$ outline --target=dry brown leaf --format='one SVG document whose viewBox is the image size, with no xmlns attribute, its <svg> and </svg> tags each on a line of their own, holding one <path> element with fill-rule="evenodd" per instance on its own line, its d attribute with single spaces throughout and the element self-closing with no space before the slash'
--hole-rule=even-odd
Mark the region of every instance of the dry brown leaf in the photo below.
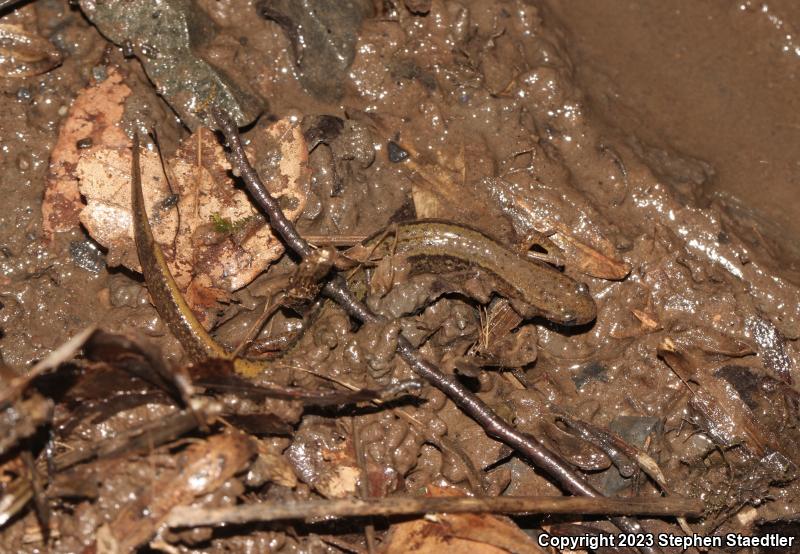
<svg viewBox="0 0 800 554">
<path fill-rule="evenodd" d="M 216 305 L 230 293 L 248 284 L 282 254 L 283 247 L 245 192 L 237 187 L 230 175 L 231 167 L 223 149 L 211 131 L 201 128 L 181 143 L 174 157 L 166 162 L 169 182 L 157 153 L 144 150 L 141 154 L 142 184 L 148 214 L 156 240 L 160 244 L 176 282 L 200 320 L 208 328 L 214 323 Z M 130 201 L 130 177 L 131 153 L 128 148 L 102 148 L 80 156 L 76 171 L 80 184 L 80 192 L 88 201 L 79 218 L 91 235 L 108 250 L 108 264 L 124 266 L 135 271 L 140 271 L 133 235 Z M 295 220 L 305 207 L 308 179 L 307 154 L 300 126 L 286 119 L 277 122 L 267 129 L 267 143 L 273 163 L 269 176 L 263 176 L 273 194 L 287 207 L 284 212 L 289 219 Z"/>
<path fill-rule="evenodd" d="M 564 253 L 564 258 L 579 271 L 590 276 L 608 280 L 622 280 L 630 273 L 631 268 L 630 264 L 613 258 L 602 253 L 570 236 L 564 229 L 558 229 L 550 238 Z"/>
<path fill-rule="evenodd" d="M 381 550 L 383 554 L 398 554 L 412 552 L 423 554 L 504 554 L 510 553 L 521 554 L 543 554 L 543 550 L 524 532 L 510 520 L 486 514 L 439 514 L 413 520 L 391 526 L 388 537 Z M 461 494 L 451 489 L 444 489 L 428 486 L 429 496 L 457 496 Z"/>
<path fill-rule="evenodd" d="M 42 207 L 44 236 L 51 237 L 54 232 L 61 232 L 75 228 L 79 222 L 79 214 L 83 207 L 80 196 L 76 169 L 80 156 L 102 149 L 122 149 L 130 147 L 130 140 L 119 125 L 123 117 L 125 101 L 132 91 L 123 81 L 123 74 L 117 68 L 110 68 L 106 79 L 92 84 L 80 92 L 73 103 L 60 130 L 58 138 L 52 152 Z M 92 142 L 89 148 L 81 150 L 78 145 L 79 141 Z"/>
<path fill-rule="evenodd" d="M 175 463 L 170 469 L 162 464 L 158 476 L 151 482 L 143 482 L 138 494 L 117 515 L 104 532 L 104 548 L 115 548 L 120 552 L 129 552 L 150 539 L 174 507 L 188 504 L 197 497 L 215 491 L 228 479 L 245 468 L 246 464 L 255 452 L 255 447 L 249 436 L 236 432 L 209 437 L 206 441 L 197 441 L 175 456 Z"/>
</svg>

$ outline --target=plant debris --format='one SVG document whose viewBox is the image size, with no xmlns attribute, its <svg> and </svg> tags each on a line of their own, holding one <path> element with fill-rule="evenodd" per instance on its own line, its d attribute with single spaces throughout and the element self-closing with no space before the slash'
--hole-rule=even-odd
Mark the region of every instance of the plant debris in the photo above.
<svg viewBox="0 0 800 554">
<path fill-rule="evenodd" d="M 101 149 L 121 150 L 129 147 L 131 142 L 119 124 L 123 116 L 125 101 L 132 91 L 124 82 L 124 75 L 119 69 L 110 68 L 104 80 L 95 82 L 80 92 L 74 101 L 60 130 L 57 142 L 52 152 L 42 208 L 43 228 L 48 237 L 52 237 L 53 233 L 67 231 L 78 225 L 80 212 L 84 207 L 79 189 L 77 167 L 81 156 L 86 156 Z M 91 140 L 91 148 L 81 149 L 78 143 Z"/>
<path fill-rule="evenodd" d="M 141 153 L 142 185 L 148 214 L 156 241 L 161 245 L 176 283 L 185 294 L 189 304 L 208 328 L 215 322 L 217 302 L 249 283 L 282 254 L 283 248 L 247 196 L 235 187 L 225 153 L 210 130 L 201 127 L 181 143 L 174 157 L 162 165 L 158 153 L 146 151 Z M 133 239 L 133 226 L 130 204 L 130 150 L 106 148 L 93 150 L 79 158 L 77 169 L 81 192 L 88 202 L 81 213 L 81 221 L 93 237 L 108 250 L 107 263 L 112 266 L 121 265 L 135 271 L 141 271 Z M 271 153 L 271 181 L 274 193 L 285 201 L 287 217 L 295 219 L 305 207 L 307 179 L 305 143 L 298 125 L 283 119 L 266 130 L 267 147 Z"/>
</svg>

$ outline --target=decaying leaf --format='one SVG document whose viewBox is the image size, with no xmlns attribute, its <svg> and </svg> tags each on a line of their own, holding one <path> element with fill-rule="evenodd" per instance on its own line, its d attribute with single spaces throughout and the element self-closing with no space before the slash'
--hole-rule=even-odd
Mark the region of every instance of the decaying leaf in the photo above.
<svg viewBox="0 0 800 554">
<path fill-rule="evenodd" d="M 576 238 L 571 230 L 567 225 L 553 217 L 546 216 L 526 199 L 508 189 L 509 202 L 514 205 L 514 210 L 520 212 L 530 223 L 536 231 L 548 235 L 551 241 L 563 251 L 563 256 L 567 264 L 587 275 L 608 280 L 622 280 L 630 273 L 631 265 L 615 258 L 612 254 L 615 249 L 612 243 L 596 229 L 591 236 L 593 246 L 588 245 Z"/>
<path fill-rule="evenodd" d="M 129 552 L 150 539 L 169 513 L 172 508 L 190 503 L 199 496 L 215 491 L 227 480 L 243 470 L 255 451 L 255 446 L 250 438 L 240 433 L 235 432 L 213 436 L 206 440 L 194 443 L 175 457 L 175 464 L 155 466 L 160 470 L 154 481 L 142 483 L 137 495 L 103 530 L 104 548 L 111 546 L 116 552 Z"/>
<path fill-rule="evenodd" d="M 133 238 L 133 220 L 131 214 L 131 191 L 130 180 L 131 154 L 127 146 L 119 149 L 105 148 L 80 157 L 75 172 L 80 184 L 80 192 L 87 201 L 80 214 L 80 221 L 95 240 L 108 249 L 108 265 L 113 267 L 121 265 L 137 272 L 141 270 Z M 170 189 L 161 167 L 158 154 L 154 152 L 142 151 L 140 160 L 142 171 L 142 187 L 155 238 L 161 245 L 168 259 L 175 258 L 172 243 L 178 229 L 178 211 L 169 207 Z"/>
<path fill-rule="evenodd" d="M 579 241 L 570 235 L 563 224 L 556 223 L 554 227 L 558 230 L 549 238 L 563 250 L 565 259 L 579 271 L 590 276 L 610 280 L 622 280 L 630 273 L 631 267 L 628 263 L 618 260 L 595 249 Z"/>
<path fill-rule="evenodd" d="M 689 353 L 685 347 L 669 338 L 665 338 L 658 348 L 658 353 L 689 388 L 693 395 L 690 404 L 702 420 L 707 429 L 707 433 L 723 446 L 730 447 L 741 444 L 754 455 L 762 458 L 772 452 L 787 452 L 789 459 L 793 453 L 788 449 L 782 449 L 774 434 L 760 423 L 733 387 L 725 380 L 715 375 Z"/>
<path fill-rule="evenodd" d="M 201 128 L 181 143 L 173 159 L 166 161 L 167 171 L 162 165 L 157 153 L 145 151 L 141 152 L 142 184 L 148 215 L 157 241 L 161 246 L 176 282 L 202 323 L 209 327 L 213 322 L 212 308 L 229 293 L 246 285 L 282 254 L 283 248 L 245 192 L 235 187 L 224 151 L 210 130 Z M 79 158 L 77 170 L 81 193 L 87 198 L 87 205 L 81 213 L 81 221 L 95 239 L 108 249 L 108 265 L 122 265 L 136 271 L 140 270 L 134 242 L 130 200 L 130 176 L 131 154 L 128 148 L 95 150 Z M 275 173 L 267 181 L 272 192 L 287 208 L 284 213 L 293 220 L 302 212 L 306 201 L 307 155 L 300 126 L 287 120 L 280 120 L 267 129 L 267 143 L 275 163 Z"/>
<path fill-rule="evenodd" d="M 173 269 L 173 274 L 180 288 L 188 287 L 189 282 L 204 275 L 208 276 L 211 286 L 227 291 L 237 290 L 250 282 L 283 252 L 283 246 L 273 235 L 270 228 L 245 193 L 234 187 L 234 182 L 228 175 L 231 168 L 220 144 L 209 130 L 201 128 L 182 143 L 171 164 L 175 178 L 175 191 L 179 197 L 180 226 L 176 240 L 176 258 Z M 305 142 L 300 125 L 283 118 L 267 129 L 267 141 L 274 170 L 274 175 L 262 175 L 270 191 L 283 203 L 285 215 L 292 220 L 297 218 L 305 206 L 306 194 L 305 188 L 308 174 Z"/>
<path fill-rule="evenodd" d="M 119 124 L 123 116 L 125 99 L 131 94 L 131 89 L 125 84 L 122 73 L 117 68 L 110 68 L 105 80 L 92 84 L 80 92 L 74 101 L 60 130 L 58 138 L 52 152 L 42 207 L 43 229 L 46 236 L 51 237 L 53 233 L 66 231 L 78 226 L 79 214 L 83 207 L 81 201 L 76 170 L 80 157 L 102 149 L 116 150 L 130 147 L 130 141 Z"/>
<path fill-rule="evenodd" d="M 531 538 L 510 520 L 486 514 L 442 514 L 408 521 L 391 526 L 382 554 L 399 554 L 409 552 L 415 552 L 423 554 L 438 554 L 445 552 L 456 554 L 503 554 L 507 553 L 528 554 L 540 554 L 544 552 Z M 453 490 L 429 486 L 428 490 L 429 496 L 455 496 L 459 494 Z"/>
<path fill-rule="evenodd" d="M 286 455 L 294 467 L 298 477 L 326 498 L 343 498 L 355 495 L 361 473 L 355 455 L 352 437 L 340 433 L 336 426 L 326 421 L 315 420 L 305 417 Z"/>
</svg>

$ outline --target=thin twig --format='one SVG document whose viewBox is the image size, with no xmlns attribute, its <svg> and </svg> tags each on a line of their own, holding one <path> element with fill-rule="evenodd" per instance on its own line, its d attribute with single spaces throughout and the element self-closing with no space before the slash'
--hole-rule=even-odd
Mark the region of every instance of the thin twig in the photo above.
<svg viewBox="0 0 800 554">
<path fill-rule="evenodd" d="M 486 433 L 510 446 L 539 468 L 546 472 L 571 494 L 592 497 L 602 497 L 601 493 L 594 488 L 578 473 L 556 454 L 548 450 L 534 438 L 515 429 L 500 417 L 487 405 L 453 377 L 442 373 L 439 369 L 421 358 L 408 340 L 401 335 L 398 339 L 397 351 L 415 372 L 444 393 L 462 410 L 482 427 Z M 273 229 L 279 234 L 290 250 L 302 257 L 307 257 L 313 251 L 311 246 L 301 237 L 292 224 L 284 215 L 277 200 L 271 195 L 250 163 L 244 150 L 238 130 L 233 121 L 216 107 L 212 107 L 212 117 L 227 139 L 234 165 L 240 174 L 247 189 L 267 215 Z M 353 295 L 342 276 L 338 274 L 322 288 L 323 295 L 335 301 L 352 317 L 362 323 L 379 323 L 384 320 L 370 311 L 367 306 Z M 644 530 L 637 521 L 624 518 L 613 518 L 613 522 L 622 530 L 629 533 L 639 533 Z M 640 550 L 646 553 L 662 552 L 658 547 L 645 547 Z"/>
<path fill-rule="evenodd" d="M 641 498 L 607 498 L 524 496 L 516 497 L 503 496 L 499 497 L 393 497 L 389 498 L 317 500 L 293 502 L 266 502 L 222 508 L 210 508 L 185 506 L 174 508 L 166 520 L 169 527 L 191 527 L 208 525 L 237 524 L 283 520 L 311 520 L 316 518 L 386 516 L 435 513 L 491 513 L 524 514 L 611 515 L 683 516 L 696 517 L 702 513 L 703 503 L 699 500 L 675 497 Z"/>
<path fill-rule="evenodd" d="M 366 456 L 361 439 L 361 427 L 356 417 L 351 418 L 351 426 L 353 441 L 353 446 L 357 463 L 361 473 L 361 477 L 358 482 L 359 494 L 360 498 L 365 499 L 370 498 L 369 481 Z M 368 554 L 376 554 L 375 526 L 371 522 L 364 526 L 364 531 L 368 552 Z"/>
<path fill-rule="evenodd" d="M 251 325 L 246 336 L 240 342 L 231 355 L 233 359 L 237 358 L 245 350 L 261 331 L 265 323 L 275 312 L 281 308 L 285 293 L 281 292 L 267 298 L 263 311 L 255 323 Z"/>
</svg>

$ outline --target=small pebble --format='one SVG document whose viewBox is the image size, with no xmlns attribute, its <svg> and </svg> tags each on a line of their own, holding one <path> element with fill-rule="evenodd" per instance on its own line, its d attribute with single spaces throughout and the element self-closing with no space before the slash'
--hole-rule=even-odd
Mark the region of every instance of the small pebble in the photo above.
<svg viewBox="0 0 800 554">
<path fill-rule="evenodd" d="M 107 70 L 105 66 L 94 66 L 92 69 L 92 76 L 94 80 L 98 83 L 104 81 L 107 77 Z"/>
<path fill-rule="evenodd" d="M 406 160 L 409 156 L 408 152 L 400 146 L 400 145 L 393 141 L 389 141 L 387 151 L 388 149 L 388 155 L 390 162 L 394 163 L 398 163 Z"/>
<path fill-rule="evenodd" d="M 94 242 L 87 240 L 72 241 L 69 248 L 70 254 L 75 264 L 82 269 L 95 273 L 100 272 L 105 265 L 105 257 L 103 253 Z"/>
</svg>

